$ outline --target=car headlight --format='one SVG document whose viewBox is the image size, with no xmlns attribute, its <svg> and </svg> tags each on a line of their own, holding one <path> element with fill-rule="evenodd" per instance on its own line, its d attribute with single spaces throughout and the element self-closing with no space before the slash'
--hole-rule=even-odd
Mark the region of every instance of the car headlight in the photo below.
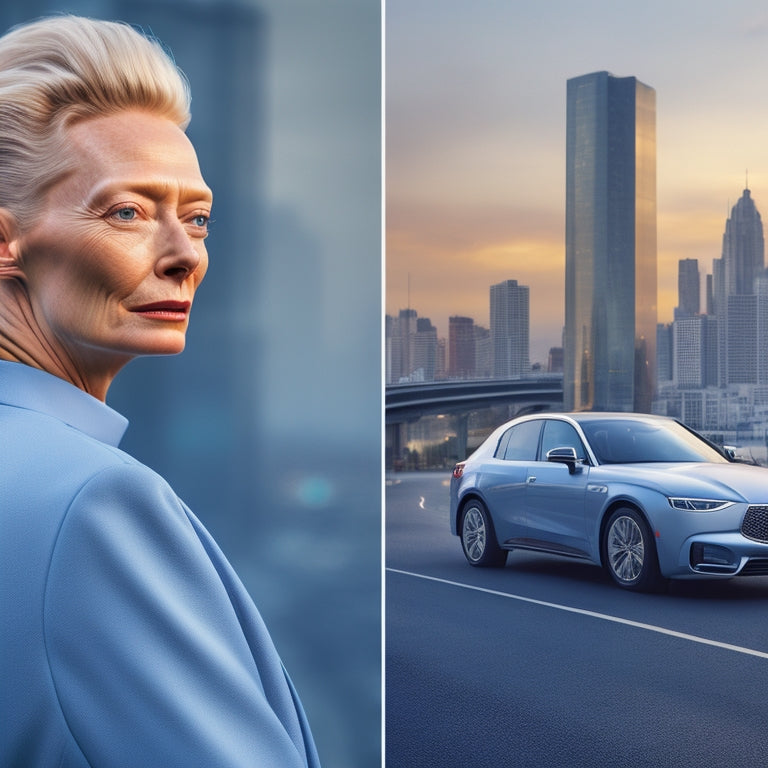
<svg viewBox="0 0 768 768">
<path fill-rule="evenodd" d="M 671 506 L 675 509 L 687 511 L 704 512 L 708 512 L 721 510 L 731 506 L 734 502 L 722 500 L 691 498 L 673 497 L 669 497 L 668 500 Z"/>
</svg>

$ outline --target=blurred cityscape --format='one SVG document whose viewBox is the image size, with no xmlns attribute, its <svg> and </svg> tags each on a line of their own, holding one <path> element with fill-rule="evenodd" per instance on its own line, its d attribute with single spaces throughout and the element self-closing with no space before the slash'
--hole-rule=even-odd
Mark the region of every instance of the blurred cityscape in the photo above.
<svg viewBox="0 0 768 768">
<path fill-rule="evenodd" d="M 656 323 L 655 93 L 634 78 L 617 78 L 603 71 L 568 81 L 568 125 L 566 223 L 565 325 L 562 339 L 551 347 L 546 361 L 531 363 L 529 353 L 530 325 L 529 287 L 512 279 L 490 286 L 488 326 L 468 317 L 450 316 L 447 339 L 439 338 L 432 322 L 409 307 L 385 320 L 386 384 L 536 377 L 563 374 L 563 405 L 566 410 L 637 410 L 675 417 L 719 443 L 742 446 L 747 456 L 765 464 L 768 441 L 768 287 L 762 219 L 748 185 L 726 218 L 720 253 L 703 277 L 698 258 L 678 261 L 678 300 L 671 323 Z M 405 464 L 413 452 L 438 454 L 432 464 L 451 463 L 452 423 L 430 417 L 407 426 Z M 480 434 L 494 426 L 493 420 L 514 415 L 512 408 L 503 413 L 476 414 L 475 425 Z"/>
<path fill-rule="evenodd" d="M 381 765 L 381 608 L 380 356 L 377 344 L 381 322 L 380 297 L 381 36 L 379 0 L 344 0 L 327 5 L 306 0 L 141 0 L 128 4 L 112 0 L 29 0 L 0 3 L 2 29 L 49 14 L 72 13 L 130 23 L 161 40 L 189 79 L 193 96 L 189 134 L 214 197 L 209 270 L 195 301 L 185 352 L 175 357 L 136 359 L 116 378 L 107 402 L 131 421 L 122 448 L 162 474 L 212 533 L 257 603 L 304 703 L 323 764 L 346 768 Z"/>
</svg>

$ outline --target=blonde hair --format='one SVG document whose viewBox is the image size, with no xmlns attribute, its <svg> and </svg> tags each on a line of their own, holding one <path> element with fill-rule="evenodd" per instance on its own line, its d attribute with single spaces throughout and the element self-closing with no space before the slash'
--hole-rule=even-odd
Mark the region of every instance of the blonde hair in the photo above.
<svg viewBox="0 0 768 768">
<path fill-rule="evenodd" d="M 0 38 L 0 207 L 8 208 L 22 228 L 34 220 L 46 189 L 68 171 L 64 149 L 67 127 L 80 120 L 130 109 L 141 109 L 167 117 L 184 130 L 190 121 L 190 95 L 187 80 L 159 43 L 121 22 L 102 21 L 63 14 L 16 27 Z"/>
</svg>

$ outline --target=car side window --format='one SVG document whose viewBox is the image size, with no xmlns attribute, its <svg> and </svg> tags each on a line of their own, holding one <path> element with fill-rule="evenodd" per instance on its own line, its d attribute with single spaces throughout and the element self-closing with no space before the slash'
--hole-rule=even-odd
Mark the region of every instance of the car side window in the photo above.
<svg viewBox="0 0 768 768">
<path fill-rule="evenodd" d="M 577 432 L 573 426 L 565 421 L 555 420 L 546 420 L 544 424 L 540 458 L 541 461 L 546 461 L 546 453 L 554 448 L 571 447 L 575 449 L 577 458 L 583 461 L 587 458 L 586 450 Z"/>
<path fill-rule="evenodd" d="M 499 458 L 509 461 L 535 461 L 541 428 L 541 420 L 534 420 L 520 423 L 510 428 L 502 437 L 495 455 Z"/>
</svg>

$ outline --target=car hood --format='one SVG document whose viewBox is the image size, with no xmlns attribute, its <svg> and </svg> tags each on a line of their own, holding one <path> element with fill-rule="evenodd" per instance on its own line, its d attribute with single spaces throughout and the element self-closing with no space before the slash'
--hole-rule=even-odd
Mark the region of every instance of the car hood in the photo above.
<svg viewBox="0 0 768 768">
<path fill-rule="evenodd" d="M 648 464 L 602 465 L 591 470 L 590 479 L 608 482 L 627 482 L 653 488 L 664 495 L 697 498 L 719 499 L 757 504 L 768 504 L 768 469 L 744 464 L 687 463 L 682 464 L 646 463 Z"/>
</svg>

